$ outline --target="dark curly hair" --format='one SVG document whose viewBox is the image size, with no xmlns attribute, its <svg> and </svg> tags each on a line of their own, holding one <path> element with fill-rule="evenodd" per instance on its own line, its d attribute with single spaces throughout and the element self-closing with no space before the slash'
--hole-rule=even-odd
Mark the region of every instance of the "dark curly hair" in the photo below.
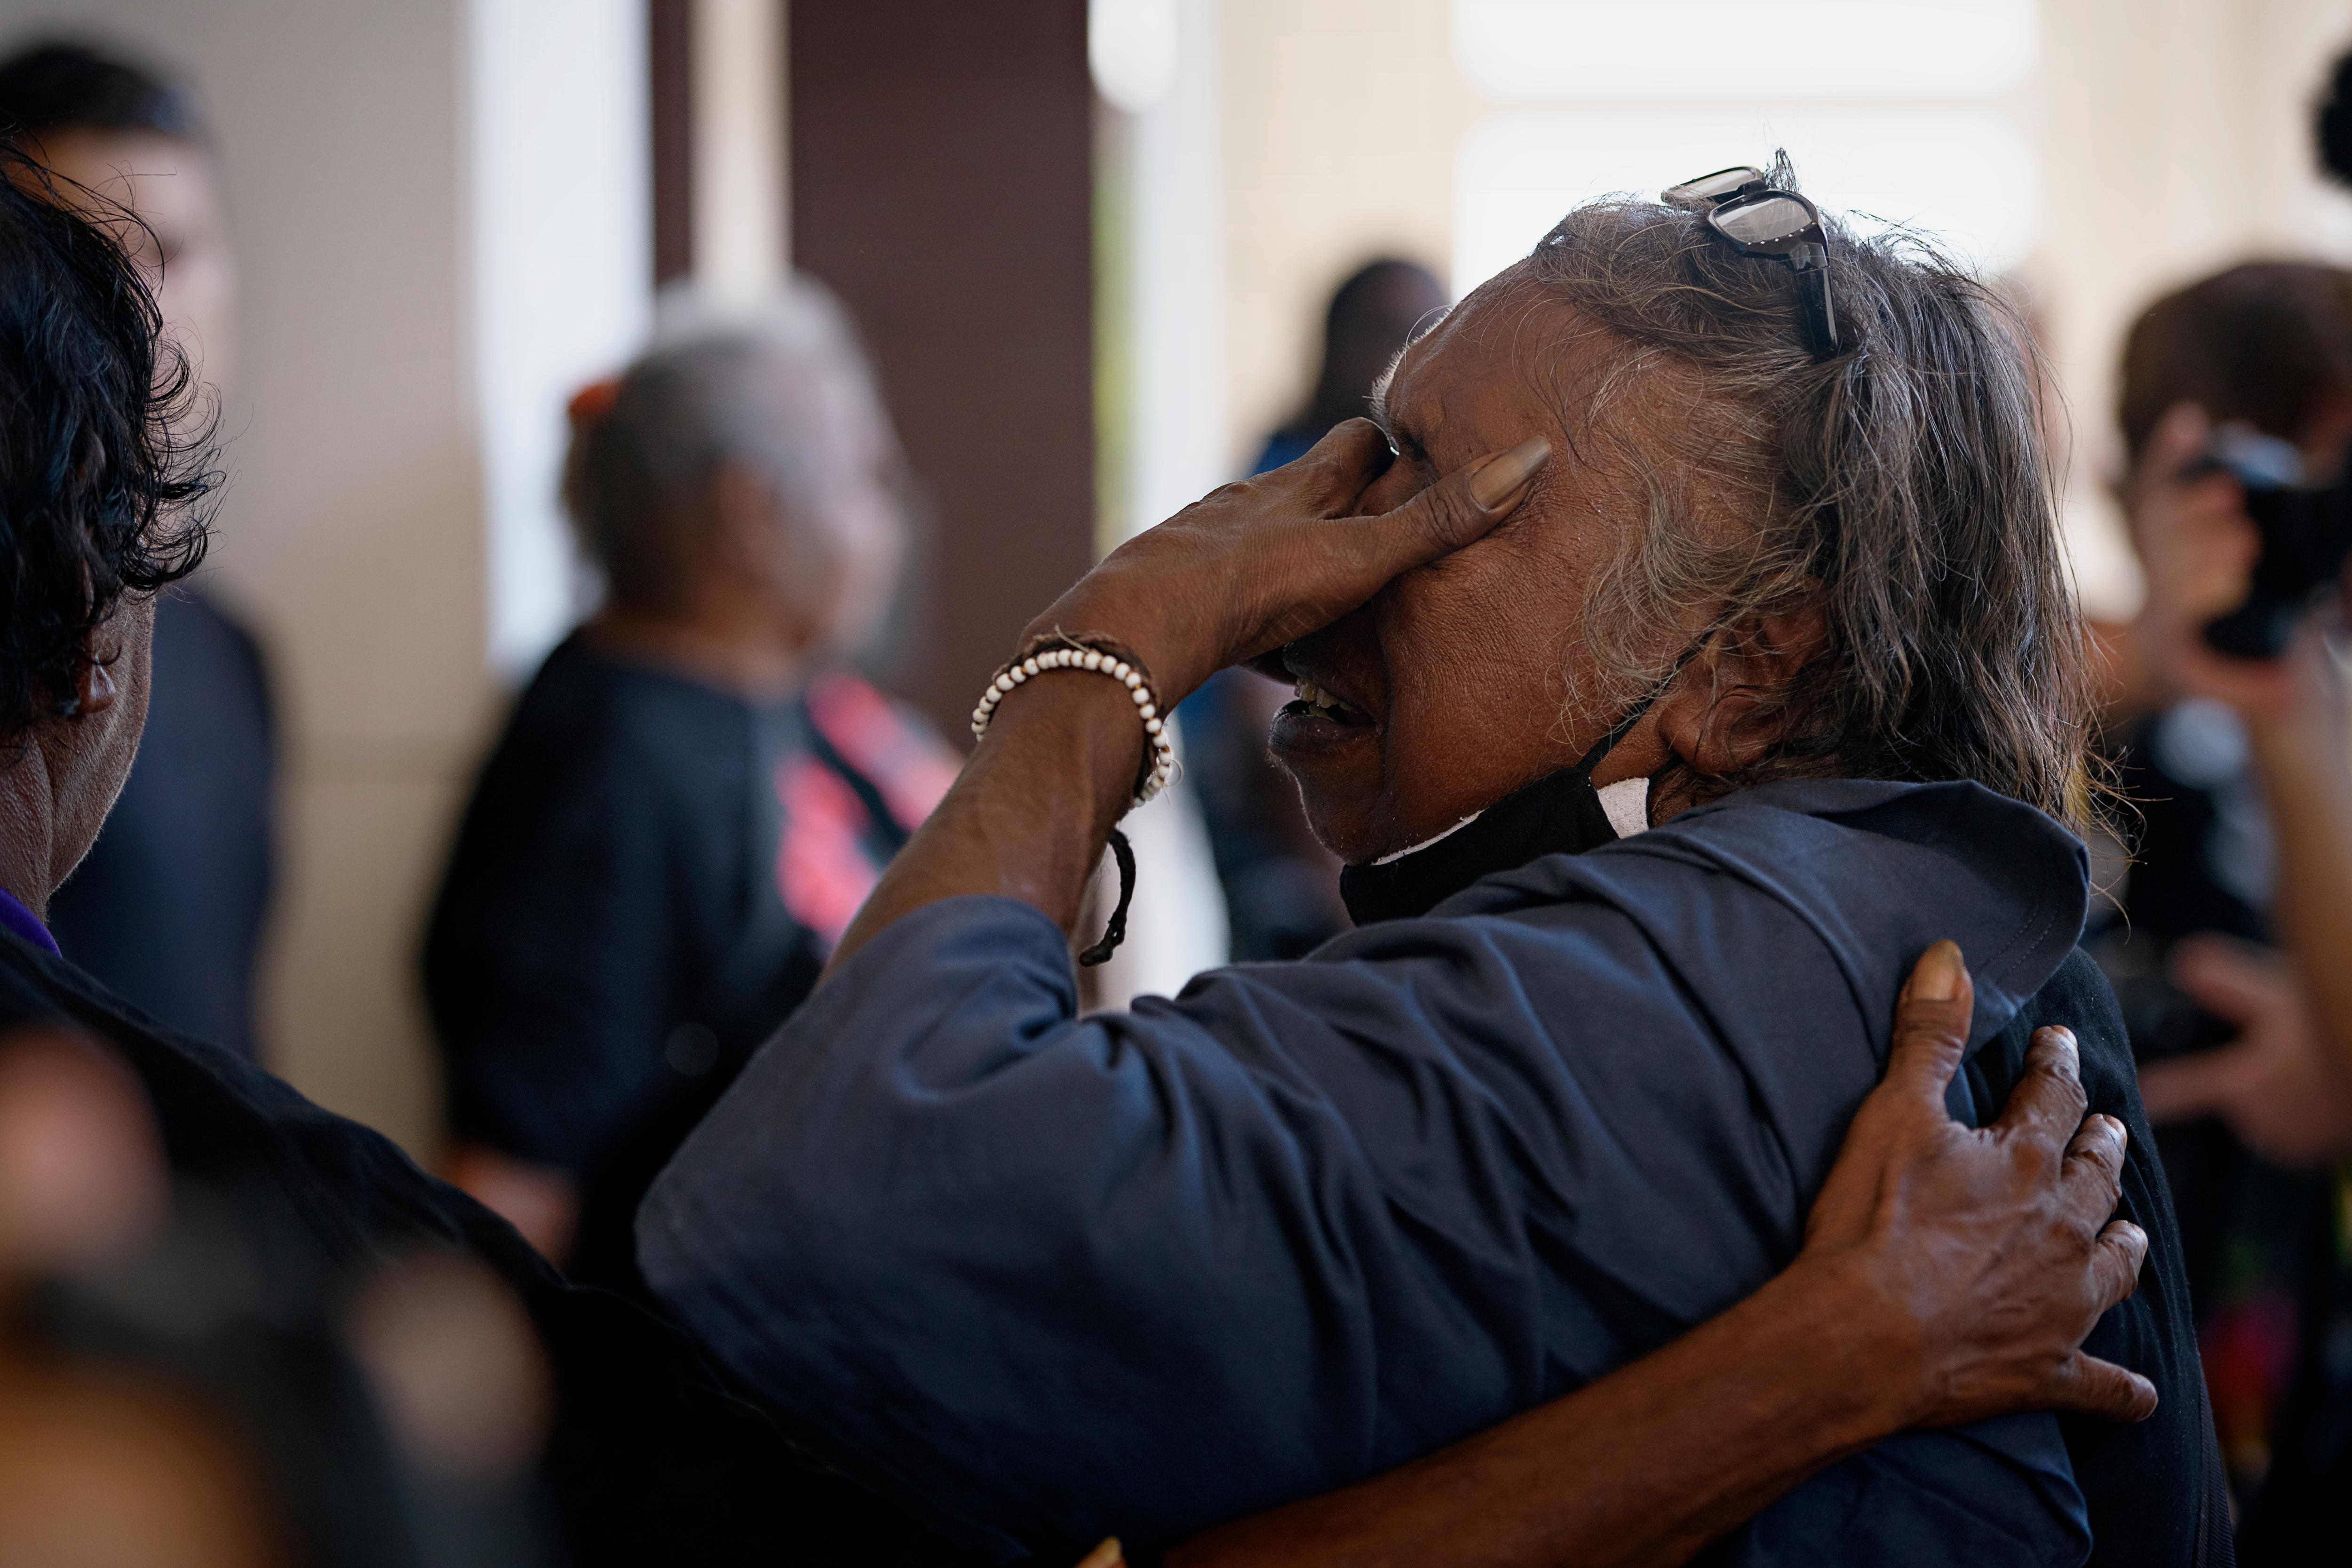
<svg viewBox="0 0 2352 1568">
<path fill-rule="evenodd" d="M 208 497 L 216 487 L 215 416 L 179 349 L 162 335 L 162 320 L 147 283 L 116 236 L 138 225 L 130 212 L 77 187 L 70 203 L 51 174 L 13 144 L 0 141 L 0 746 L 17 747 L 39 719 L 70 715 L 96 630 L 111 616 L 125 594 L 153 593 L 196 569 L 208 543 Z"/>
<path fill-rule="evenodd" d="M 188 89 L 168 76 L 106 48 L 69 38 L 35 44 L 0 61 L 0 116 L 18 132 L 37 136 L 54 130 L 79 128 L 110 132 L 148 132 L 197 146 L 210 145 L 206 128 Z"/>
</svg>

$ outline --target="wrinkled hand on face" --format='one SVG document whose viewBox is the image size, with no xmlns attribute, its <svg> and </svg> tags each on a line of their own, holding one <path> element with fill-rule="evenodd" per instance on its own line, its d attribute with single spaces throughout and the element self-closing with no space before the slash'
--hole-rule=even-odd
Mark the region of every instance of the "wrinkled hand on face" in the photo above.
<svg viewBox="0 0 2352 1568">
<path fill-rule="evenodd" d="M 1362 863 L 1428 838 L 1515 790 L 1575 763 L 1608 728 L 1621 705 L 1615 675 L 1587 639 L 1584 616 L 1601 578 L 1627 555 L 1648 509 L 1615 431 L 1677 416 L 1691 402 L 1673 366 L 1648 367 L 1614 394 L 1604 430 L 1583 414 L 1622 345 L 1514 270 L 1484 287 L 1403 353 L 1382 391 L 1378 412 L 1396 457 L 1357 503 L 1365 513 L 1394 510 L 1532 431 L 1547 435 L 1555 454 L 1510 519 L 1469 544 L 1395 576 L 1359 606 L 1286 647 L 1281 662 L 1308 708 L 1276 726 L 1275 752 L 1295 776 L 1316 837 L 1348 863 Z M 1658 626 L 1631 635 L 1638 652 L 1663 664 L 1691 638 L 1692 626 Z M 1629 761 L 1647 755 L 1664 714 L 1628 736 L 1621 747 Z"/>
</svg>

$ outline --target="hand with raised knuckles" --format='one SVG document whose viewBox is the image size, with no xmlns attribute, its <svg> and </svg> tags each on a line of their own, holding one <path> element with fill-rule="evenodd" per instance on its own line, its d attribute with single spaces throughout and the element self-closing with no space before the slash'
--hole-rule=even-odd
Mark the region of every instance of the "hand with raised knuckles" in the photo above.
<svg viewBox="0 0 2352 1568">
<path fill-rule="evenodd" d="M 2128 1134 L 2114 1117 L 2085 1114 L 2074 1037 L 2063 1027 L 2034 1032 L 2023 1077 L 1998 1121 L 1972 1130 L 1949 1119 L 1943 1096 L 1964 1056 L 1975 994 L 1958 947 L 1941 942 L 1921 957 L 1898 1006 L 1887 1075 L 1857 1112 L 1828 1183 L 1811 1211 L 1801 1264 L 1853 1269 L 1891 1320 L 1910 1325 L 1915 1338 L 1903 1362 L 1917 1404 L 1905 1425 L 1955 1426 L 2013 1409 L 2057 1407 L 2133 1420 L 2153 1413 L 2157 1393 L 2146 1378 L 2084 1354 L 2078 1348 L 2102 1313 L 2133 1293 L 2148 1239 L 2137 1224 L 2114 1220 Z"/>
<path fill-rule="evenodd" d="M 2088 1116 L 2073 1037 L 2063 1028 L 2037 1031 L 2025 1074 L 1997 1122 L 1972 1130 L 1950 1120 L 1943 1095 L 1965 1055 L 1974 989 L 1958 948 L 1937 942 L 1919 961 L 1895 1010 L 1887 1074 L 1861 1106 L 1811 1217 L 1799 1259 L 1752 1296 L 1675 1342 L 1559 1400 L 1381 1477 L 1210 1531 L 1169 1553 L 1171 1568 L 1647 1568 L 1681 1563 L 1827 1465 L 1908 1426 L 1955 1426 L 2016 1410 L 2057 1408 L 2132 1422 L 2153 1414 L 2158 1394 L 2147 1379 L 2080 1349 L 2101 1315 L 2133 1292 L 2148 1239 L 2137 1225 L 2115 1219 L 2127 1134 L 2112 1117 Z M 1108 1568 L 1122 1560 L 1108 1542 L 1083 1567 Z"/>
</svg>

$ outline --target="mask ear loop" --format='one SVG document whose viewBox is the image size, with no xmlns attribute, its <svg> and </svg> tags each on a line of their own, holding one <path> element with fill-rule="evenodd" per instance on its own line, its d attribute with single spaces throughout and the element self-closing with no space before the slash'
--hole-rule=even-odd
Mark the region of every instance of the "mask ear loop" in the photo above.
<svg viewBox="0 0 2352 1568">
<path fill-rule="evenodd" d="M 1634 702 L 1574 766 L 1574 771 L 1589 780 L 1595 768 L 1671 687 L 1696 656 L 1703 650 L 1721 627 L 1721 620 L 1708 626 L 1676 658 L 1672 667 L 1645 694 Z"/>
</svg>

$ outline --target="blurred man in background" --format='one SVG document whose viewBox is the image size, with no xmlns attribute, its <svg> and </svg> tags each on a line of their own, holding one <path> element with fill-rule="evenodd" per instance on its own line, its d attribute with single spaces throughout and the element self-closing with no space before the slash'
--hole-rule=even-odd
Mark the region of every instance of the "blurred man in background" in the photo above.
<svg viewBox="0 0 2352 1568">
<path fill-rule="evenodd" d="M 799 279 L 754 323 L 675 328 L 619 381 L 578 398 L 566 497 L 583 544 L 609 585 L 604 607 L 551 653 L 523 696 L 476 787 L 433 916 L 425 969 L 460 1148 L 451 1173 L 581 1279 L 637 1290 L 633 1226 L 637 1202 L 677 1145 L 800 1001 L 887 862 L 946 791 L 957 763 L 922 721 L 847 668 L 887 606 L 907 542 L 895 437 L 848 321 L 819 285 Z"/>
<path fill-rule="evenodd" d="M 275 729 L 265 665 L 256 639 L 198 583 L 169 590 L 158 600 L 152 712 L 137 763 L 100 839 L 53 905 L 50 921 L 64 952 L 114 991 L 174 1027 L 253 1057 L 257 1048 L 253 1016 L 256 963 L 271 889 Z M 123 243 L 146 270 L 168 332 L 201 380 L 217 388 L 230 372 L 235 282 L 215 166 L 205 132 L 186 89 L 138 66 L 79 44 L 47 43 L 0 62 L 0 117 L 26 151 L 61 178 L 60 189 L 90 209 L 119 203 L 145 226 L 126 227 Z"/>
<path fill-rule="evenodd" d="M 1338 893 L 1339 865 L 1308 831 L 1293 783 L 1273 763 L 1266 742 L 1274 713 L 1291 698 L 1291 689 L 1243 668 L 1222 672 L 1185 702 L 1181 712 L 1190 777 L 1194 783 L 1227 905 L 1232 956 L 1235 961 L 1293 959 L 1304 954 L 1350 925 Z M 1337 424 L 1369 413 L 1371 390 L 1419 325 L 1445 308 L 1445 288 L 1429 269 L 1411 261 L 1382 258 L 1361 266 L 1337 288 L 1327 309 L 1321 364 L 1306 406 L 1270 436 L 1252 471 L 1264 472 L 1303 456 Z"/>
<path fill-rule="evenodd" d="M 2106 721 L 2120 786 L 2137 812 L 2140 830 L 2113 918 L 2090 938 L 2123 1003 L 2180 1220 L 2217 1426 L 2247 1520 L 2246 1562 L 2298 1562 L 2352 1521 L 2319 1504 L 2352 1416 L 2352 1282 L 2343 1235 L 2346 1154 L 2352 1154 L 2352 994 L 2342 979 L 2352 938 L 2352 787 L 2340 668 L 2315 617 L 2278 660 L 2229 659 L 2203 642 L 2204 623 L 2242 602 L 2260 542 L 2239 480 L 2207 461 L 2216 426 L 2230 425 L 2287 443 L 2315 479 L 2341 474 L 2352 438 L 2352 272 L 2315 264 L 2262 263 L 2231 268 L 2158 300 L 2134 324 L 2124 349 L 2118 419 L 2135 468 L 2124 497 L 2149 594 L 2133 625 L 2103 628 L 2112 673 Z"/>
</svg>

